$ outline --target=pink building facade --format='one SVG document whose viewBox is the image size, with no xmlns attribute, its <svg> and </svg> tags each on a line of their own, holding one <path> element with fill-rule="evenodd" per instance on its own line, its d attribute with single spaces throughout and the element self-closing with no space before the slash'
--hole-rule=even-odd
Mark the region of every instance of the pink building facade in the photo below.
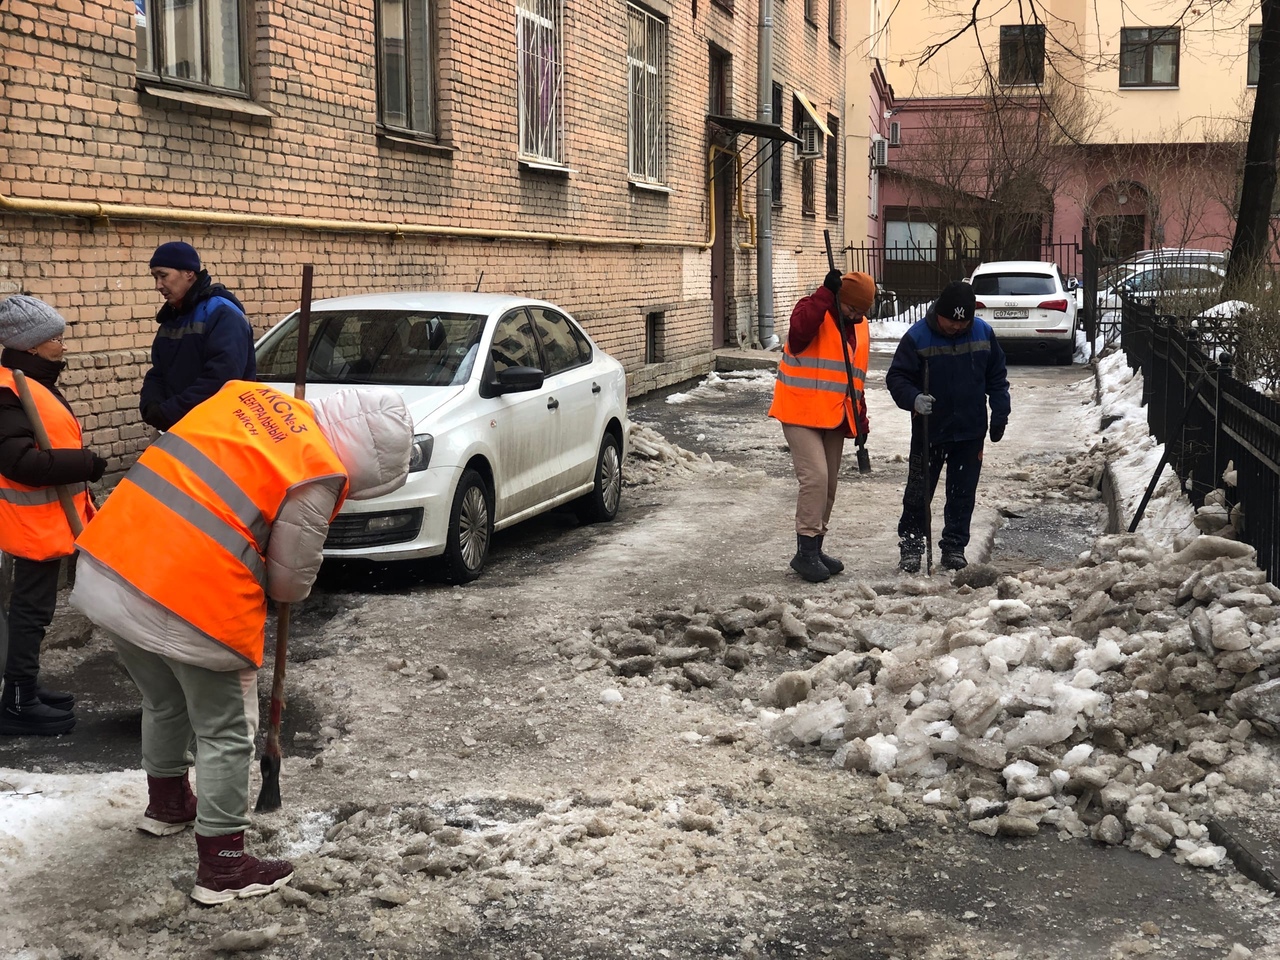
<svg viewBox="0 0 1280 960">
<path fill-rule="evenodd" d="M 878 182 L 877 216 L 868 217 L 868 245 L 910 248 L 914 257 L 963 249 L 1039 259 L 1040 249 L 1061 241 L 1078 242 L 1088 227 L 1105 257 L 1121 258 L 1141 249 L 1172 246 L 1225 251 L 1231 243 L 1243 143 L 1145 144 L 1080 144 L 1048 142 L 1054 121 L 1033 108 L 1008 100 L 994 109 L 990 100 L 971 98 L 895 99 L 886 83 L 881 100 L 872 104 L 871 124 L 886 141 L 884 166 L 875 171 Z"/>
</svg>

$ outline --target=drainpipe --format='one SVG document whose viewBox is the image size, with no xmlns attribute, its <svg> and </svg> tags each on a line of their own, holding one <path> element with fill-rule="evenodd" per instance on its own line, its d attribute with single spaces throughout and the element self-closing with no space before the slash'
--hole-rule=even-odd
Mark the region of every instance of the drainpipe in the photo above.
<svg viewBox="0 0 1280 960">
<path fill-rule="evenodd" d="M 775 158 L 776 141 L 771 141 L 766 148 L 766 159 L 758 167 L 757 253 L 758 334 L 762 349 L 775 349 L 780 343 L 774 331 L 773 277 L 772 255 L 773 251 L 772 214 L 772 171 Z M 758 121 L 774 124 L 779 118 L 772 118 L 772 84 L 773 0 L 759 0 L 758 107 Z"/>
</svg>

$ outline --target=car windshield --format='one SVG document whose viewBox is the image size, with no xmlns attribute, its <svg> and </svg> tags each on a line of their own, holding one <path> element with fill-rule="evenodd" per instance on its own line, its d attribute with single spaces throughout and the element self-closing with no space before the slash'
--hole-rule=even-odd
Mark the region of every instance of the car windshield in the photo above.
<svg viewBox="0 0 1280 960">
<path fill-rule="evenodd" d="M 308 383 L 383 384 L 422 386 L 446 386 L 464 383 L 470 375 L 486 319 L 483 315 L 429 311 L 383 310 L 327 311 L 313 314 L 307 370 Z M 278 331 L 259 347 L 256 355 L 258 376 L 265 380 L 292 380 L 296 373 L 298 331 L 296 314 L 287 319 Z"/>
<path fill-rule="evenodd" d="M 975 295 L 982 296 L 1038 296 L 1056 293 L 1057 289 L 1054 279 L 1049 275 L 1034 273 L 987 273 L 974 276 L 972 284 Z"/>
</svg>

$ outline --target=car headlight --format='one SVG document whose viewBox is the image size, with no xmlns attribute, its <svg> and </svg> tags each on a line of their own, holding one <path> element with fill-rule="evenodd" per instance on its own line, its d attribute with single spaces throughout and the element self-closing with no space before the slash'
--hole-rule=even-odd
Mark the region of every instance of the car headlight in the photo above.
<svg viewBox="0 0 1280 960">
<path fill-rule="evenodd" d="M 409 473 L 425 470 L 429 465 L 435 439 L 429 434 L 420 434 L 413 437 L 409 468 Z"/>
</svg>

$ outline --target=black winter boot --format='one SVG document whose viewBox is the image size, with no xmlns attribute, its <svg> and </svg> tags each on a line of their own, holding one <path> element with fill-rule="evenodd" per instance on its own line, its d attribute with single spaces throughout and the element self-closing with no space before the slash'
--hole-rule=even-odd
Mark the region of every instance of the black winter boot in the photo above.
<svg viewBox="0 0 1280 960">
<path fill-rule="evenodd" d="M 68 692 L 53 690 L 37 685 L 36 692 L 37 697 L 44 705 L 60 710 L 69 711 L 73 709 L 75 701 L 74 695 Z"/>
<path fill-rule="evenodd" d="M 954 570 L 959 570 L 965 568 L 968 564 L 964 554 L 962 550 L 943 550 L 941 558 L 941 564 L 945 569 Z"/>
<path fill-rule="evenodd" d="M 922 554 L 907 547 L 907 546 L 900 547 L 900 554 L 899 569 L 905 573 L 914 574 L 919 573 L 922 563 Z"/>
<path fill-rule="evenodd" d="M 822 560 L 818 545 L 819 537 L 797 535 L 797 552 L 790 562 L 790 566 L 805 580 L 814 583 L 824 582 L 831 576 L 830 572 Z"/>
<path fill-rule="evenodd" d="M 824 538 L 824 534 L 815 538 L 818 552 L 821 561 L 831 574 L 840 574 L 844 569 L 844 564 L 838 559 L 824 553 L 822 549 Z"/>
<path fill-rule="evenodd" d="M 5 681 L 0 697 L 0 735 L 56 735 L 69 732 L 75 726 L 76 718 L 72 712 L 51 707 L 40 701 L 35 681 L 17 682 Z"/>
</svg>

